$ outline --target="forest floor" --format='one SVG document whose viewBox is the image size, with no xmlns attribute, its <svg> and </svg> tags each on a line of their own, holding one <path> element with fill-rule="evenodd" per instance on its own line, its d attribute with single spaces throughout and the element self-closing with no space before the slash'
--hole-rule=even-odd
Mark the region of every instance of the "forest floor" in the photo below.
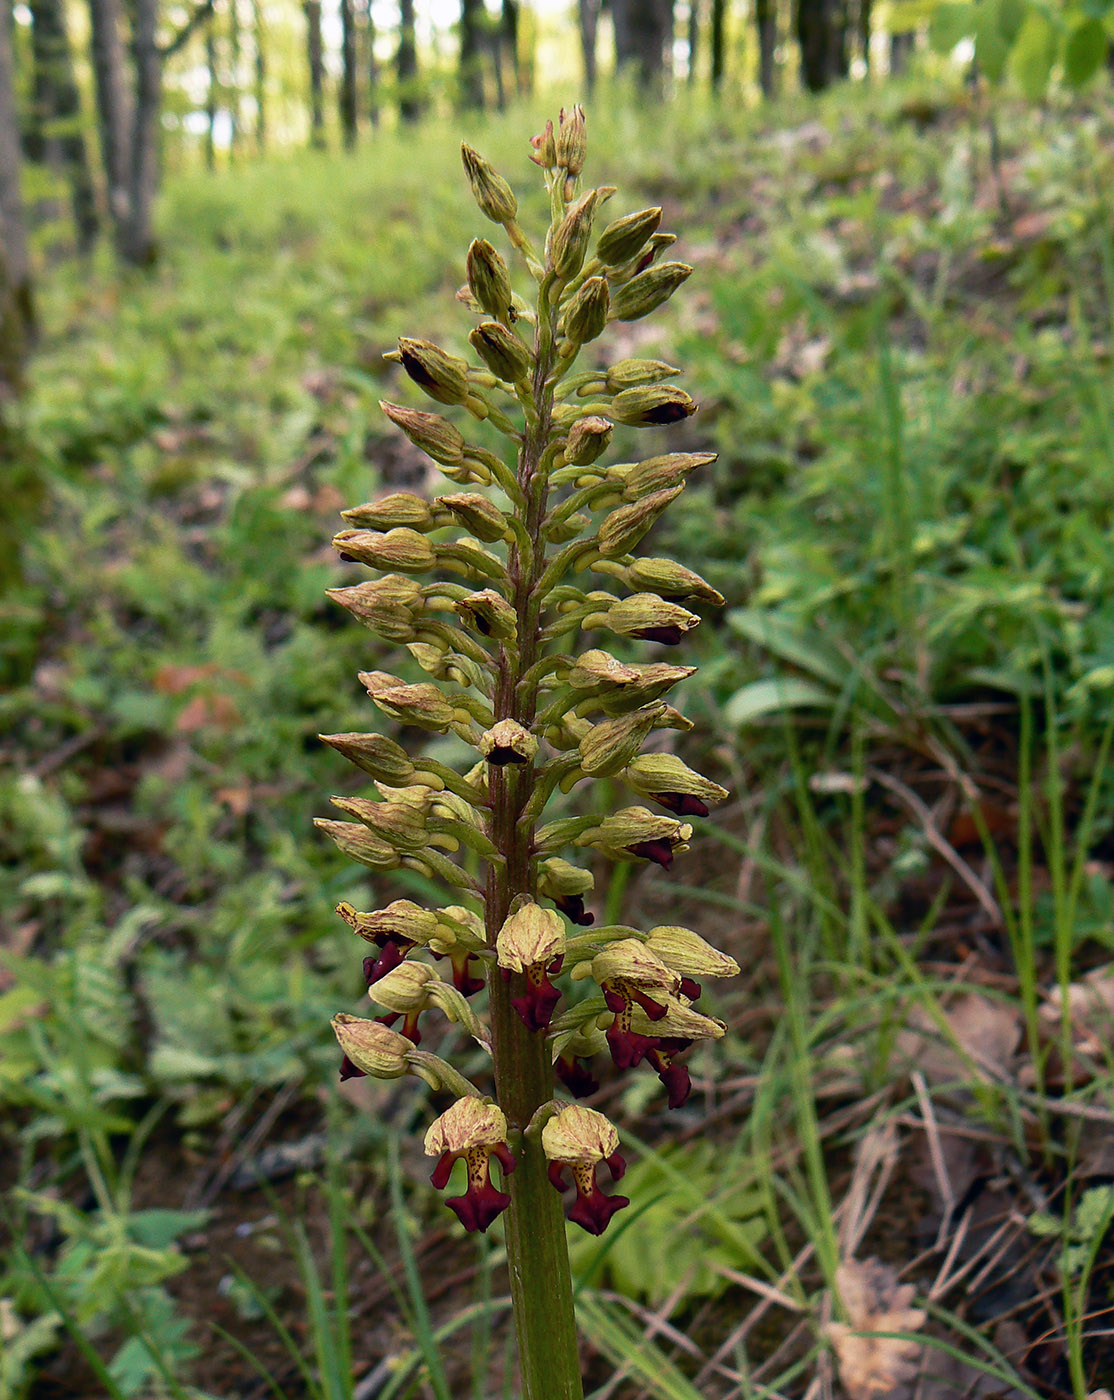
<svg viewBox="0 0 1114 1400">
<path fill-rule="evenodd" d="M 635 924 L 687 922 L 738 959 L 744 974 L 705 996 L 730 1033 L 692 1055 L 693 1099 L 667 1117 L 653 1077 L 606 1080 L 593 1102 L 616 1120 L 629 1156 L 630 1227 L 572 1243 L 588 1388 L 595 1400 L 743 1397 L 1073 1397 L 1114 1387 L 1114 1051 L 1114 718 L 1114 229 L 1114 112 L 1108 92 L 1036 110 L 936 86 L 897 86 L 753 113 L 682 100 L 652 124 L 612 101 L 589 113 L 591 178 L 618 186 L 615 214 L 657 202 L 696 274 L 663 318 L 620 328 L 607 353 L 661 356 L 682 367 L 701 412 L 646 444 L 617 433 L 616 461 L 675 448 L 721 454 L 652 544 L 703 573 L 729 602 L 685 650 L 700 671 L 673 700 L 696 724 L 681 752 L 733 791 L 671 872 L 597 871 L 599 913 Z M 441 486 L 374 406 L 406 391 L 380 352 L 413 333 L 463 352 L 468 320 L 454 300 L 469 239 L 486 234 L 458 170 L 459 131 L 434 124 L 349 157 L 313 155 L 168 183 L 160 265 L 146 278 L 57 263 L 43 289 L 44 331 L 24 408 L 19 570 L 0 593 L 0 1100 L 3 1106 L 0 1394 L 44 1400 L 195 1393 L 226 1400 L 513 1396 L 501 1237 L 466 1238 L 431 1189 L 420 1143 L 430 1104 L 412 1083 L 337 1082 L 330 1015 L 360 1006 L 360 960 L 331 911 L 342 898 L 365 910 L 428 888 L 371 877 L 316 840 L 311 819 L 356 783 L 316 734 L 361 727 L 360 668 L 397 665 L 323 596 L 345 576 L 329 545 L 339 509 L 391 489 Z M 464 131 L 520 188 L 536 175 L 525 143 L 542 116 L 518 113 Z M 988 162 L 990 118 L 1001 132 L 1001 167 Z"/>
</svg>

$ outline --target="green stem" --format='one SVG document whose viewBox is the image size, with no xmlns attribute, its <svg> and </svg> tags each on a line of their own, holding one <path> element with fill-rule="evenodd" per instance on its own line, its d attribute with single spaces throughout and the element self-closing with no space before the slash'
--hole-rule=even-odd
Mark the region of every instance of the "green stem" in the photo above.
<svg viewBox="0 0 1114 1400">
<path fill-rule="evenodd" d="M 546 1160 L 539 1141 L 522 1136 L 517 1168 L 507 1183 L 511 1198 L 506 1227 L 507 1256 L 518 1346 L 521 1400 L 583 1400 L 568 1254 L 561 1198 L 548 1181 Z M 518 461 L 518 481 L 526 506 L 515 510 L 533 547 L 528 553 L 512 542 L 508 557 L 510 595 L 518 617 L 518 656 L 502 648 L 494 701 L 495 720 L 513 719 L 529 728 L 535 719 L 537 684 L 521 684 L 538 667 L 541 631 L 537 583 L 546 560 L 542 529 L 547 493 L 543 459 L 552 435 L 552 388 L 546 385 L 556 354 L 544 280 L 539 303 L 533 391 L 536 414 L 528 421 Z M 553 1098 L 554 1074 L 545 1035 L 527 1028 L 510 1001 L 523 990 L 524 978 L 518 973 L 508 983 L 494 970 L 489 982 L 494 1071 L 497 1099 L 512 1131 L 522 1134 L 540 1106 Z M 492 768 L 489 834 L 505 863 L 489 866 L 486 906 L 486 938 L 491 949 L 517 895 L 537 897 L 533 821 L 524 817 L 537 783 L 531 766 L 523 771 Z"/>
</svg>

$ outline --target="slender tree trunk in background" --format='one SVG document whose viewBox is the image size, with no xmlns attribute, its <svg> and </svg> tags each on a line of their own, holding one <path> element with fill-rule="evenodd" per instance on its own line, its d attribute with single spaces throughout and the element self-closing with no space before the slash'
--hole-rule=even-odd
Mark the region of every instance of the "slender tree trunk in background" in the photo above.
<svg viewBox="0 0 1114 1400">
<path fill-rule="evenodd" d="M 126 76 L 119 0 L 89 0 L 91 32 L 91 54 L 100 138 L 101 155 L 108 189 L 108 206 L 118 247 L 120 242 L 120 232 L 126 222 L 129 198 L 131 124 L 132 120 L 131 103 Z"/>
<path fill-rule="evenodd" d="M 254 69 L 255 128 L 255 142 L 258 155 L 264 155 L 266 145 L 266 54 L 265 33 L 261 0 L 252 0 L 253 15 Z"/>
<path fill-rule="evenodd" d="M 481 109 L 484 105 L 484 88 L 482 66 L 483 31 L 485 10 L 483 0 L 461 0 L 459 67 L 458 79 L 460 103 L 463 109 Z"/>
<path fill-rule="evenodd" d="M 812 93 L 823 91 L 829 84 L 829 44 L 828 7 L 827 0 L 797 0 L 797 35 L 800 48 L 801 74 L 805 87 Z"/>
<path fill-rule="evenodd" d="M 907 67 L 909 58 L 913 53 L 915 42 L 915 35 L 912 31 L 891 34 L 890 41 L 889 72 L 893 77 L 904 73 Z"/>
<path fill-rule="evenodd" d="M 690 0 L 689 7 L 687 41 L 688 54 L 687 67 L 687 77 L 690 84 L 695 82 L 699 50 L 699 35 L 701 20 L 701 0 Z"/>
<path fill-rule="evenodd" d="M 859 0 L 857 19 L 858 38 L 861 54 L 865 67 L 865 76 L 869 76 L 871 65 L 872 11 L 873 0 Z"/>
<path fill-rule="evenodd" d="M 356 30 L 353 0 L 340 0 L 342 67 L 338 106 L 344 148 L 352 151 L 356 146 L 358 132 Z"/>
<path fill-rule="evenodd" d="M 126 261 L 137 266 L 152 266 L 157 258 L 157 248 L 153 231 L 153 212 L 158 170 L 158 138 L 161 107 L 162 56 L 157 43 L 158 0 L 134 0 L 134 43 L 136 75 L 127 215 L 119 250 Z"/>
<path fill-rule="evenodd" d="M 366 70 L 368 85 L 368 115 L 373 129 L 378 129 L 380 117 L 379 96 L 380 73 L 375 49 L 376 39 L 376 31 L 371 0 L 361 0 L 363 7 L 362 14 L 365 22 Z"/>
<path fill-rule="evenodd" d="M 829 82 L 848 78 L 850 69 L 850 23 L 849 0 L 827 0 L 826 10 L 828 55 L 827 68 Z"/>
<path fill-rule="evenodd" d="M 777 95 L 776 62 L 777 30 L 777 14 L 775 0 L 755 0 L 755 20 L 757 32 L 759 63 L 759 84 L 764 97 L 772 101 Z"/>
<path fill-rule="evenodd" d="M 307 53 L 310 87 L 311 125 L 311 145 L 317 148 L 323 148 L 325 144 L 323 96 L 324 76 L 323 47 L 321 16 L 321 0 L 303 0 L 306 19 Z"/>
<path fill-rule="evenodd" d="M 516 96 L 523 96 L 522 70 L 519 51 L 520 35 L 520 0 L 502 0 L 501 19 L 499 34 L 500 45 L 509 57 L 514 89 Z"/>
<path fill-rule="evenodd" d="M 6 385 L 11 396 L 18 392 L 26 349 L 35 329 L 35 321 L 30 259 L 21 189 L 21 147 L 15 98 L 11 34 L 11 6 L 8 0 L 0 0 L 0 264 L 0 349 L 3 353 L 4 366 L 0 366 L 0 393 Z"/>
<path fill-rule="evenodd" d="M 414 123 L 420 119 L 421 105 L 418 93 L 418 76 L 415 25 L 415 13 L 414 0 L 400 0 L 399 40 L 396 56 L 396 73 L 399 91 L 399 113 L 403 122 Z"/>
<path fill-rule="evenodd" d="M 710 34 L 710 76 L 713 90 L 718 92 L 722 86 L 726 65 L 726 46 L 725 37 L 727 10 L 726 0 L 712 0 Z"/>
<path fill-rule="evenodd" d="M 241 132 L 240 72 L 242 57 L 242 43 L 239 10 L 237 0 L 228 0 L 229 28 L 229 50 L 228 81 L 226 91 L 226 102 L 229 115 L 229 159 L 235 156 Z"/>
<path fill-rule="evenodd" d="M 215 129 L 218 107 L 218 92 L 219 82 L 217 68 L 217 46 L 215 26 L 211 24 L 206 29 L 205 46 L 207 73 L 205 156 L 207 169 L 211 171 L 215 168 L 216 160 Z"/>
<path fill-rule="evenodd" d="M 667 58 L 667 45 L 671 49 L 673 30 L 673 0 L 612 0 L 617 70 L 633 70 L 640 88 L 652 95 L 660 95 L 663 87 Z"/>
<path fill-rule="evenodd" d="M 578 18 L 584 71 L 585 89 L 589 97 L 594 93 L 597 76 L 597 39 L 601 0 L 578 0 Z"/>
<path fill-rule="evenodd" d="M 504 66 L 505 59 L 503 37 L 501 29 L 495 29 L 488 34 L 488 47 L 491 59 L 495 86 L 495 101 L 497 110 L 504 111 L 506 107 L 507 96 Z"/>
</svg>

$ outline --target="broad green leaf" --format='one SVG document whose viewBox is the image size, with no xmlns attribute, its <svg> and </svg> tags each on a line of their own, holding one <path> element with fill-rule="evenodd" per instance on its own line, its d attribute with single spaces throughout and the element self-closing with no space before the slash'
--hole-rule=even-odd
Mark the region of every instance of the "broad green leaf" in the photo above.
<svg viewBox="0 0 1114 1400">
<path fill-rule="evenodd" d="M 1010 53 L 1009 65 L 1025 96 L 1031 101 L 1037 101 L 1045 95 L 1057 51 L 1057 34 L 1048 18 L 1034 8 L 1027 15 Z"/>
<path fill-rule="evenodd" d="M 723 717 L 730 726 L 739 727 L 761 718 L 795 708 L 811 707 L 832 708 L 836 698 L 830 691 L 811 681 L 793 677 L 763 679 L 744 686 L 729 699 L 724 707 Z"/>
<path fill-rule="evenodd" d="M 769 609 L 734 609 L 726 618 L 733 631 L 767 650 L 780 659 L 840 689 L 846 684 L 849 673 L 848 664 L 835 648 L 813 632 L 808 632 L 798 623 Z"/>
<path fill-rule="evenodd" d="M 1098 18 L 1091 17 L 1083 20 L 1073 27 L 1067 38 L 1064 54 L 1064 76 L 1069 85 L 1076 88 L 1083 86 L 1101 67 L 1106 58 L 1109 43 L 1105 28 Z"/>
<path fill-rule="evenodd" d="M 128 1218 L 128 1231 L 131 1237 L 139 1243 L 152 1249 L 163 1249 L 169 1246 L 182 1234 L 202 1229 L 211 1215 L 208 1210 L 181 1210 L 154 1208 L 132 1213 Z"/>
<path fill-rule="evenodd" d="M 1001 80 L 1009 53 L 1009 42 L 1000 22 L 1000 6 L 997 0 L 980 0 L 975 9 L 975 34 L 976 58 L 981 69 L 988 81 L 996 83 Z"/>
<path fill-rule="evenodd" d="M 976 7 L 969 3 L 944 3 L 936 6 L 929 21 L 929 41 L 932 48 L 939 53 L 947 54 L 960 42 L 974 33 L 976 26 Z"/>
</svg>

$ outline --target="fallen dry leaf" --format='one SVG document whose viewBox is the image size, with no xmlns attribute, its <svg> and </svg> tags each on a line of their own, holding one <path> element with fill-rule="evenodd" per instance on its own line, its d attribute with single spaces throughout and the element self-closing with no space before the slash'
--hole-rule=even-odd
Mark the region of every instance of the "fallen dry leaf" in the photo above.
<svg viewBox="0 0 1114 1400">
<path fill-rule="evenodd" d="M 971 1080 L 973 1074 L 983 1081 L 999 1081 L 1010 1078 L 1015 1053 L 1021 1036 L 1021 1021 L 1018 1009 L 975 993 L 957 997 L 946 1006 L 944 1014 L 954 1045 L 945 1036 L 935 1020 L 921 1007 L 914 1008 L 909 1015 L 907 1028 L 899 1033 L 895 1041 L 893 1063 L 899 1068 L 920 1070 L 930 1083 Z"/>
<path fill-rule="evenodd" d="M 1074 1047 L 1083 1054 L 1095 1056 L 1103 1055 L 1114 1031 L 1114 965 L 1107 964 L 1086 974 L 1082 980 L 1068 986 L 1067 1007 Z M 1040 1019 L 1052 1035 L 1058 1033 L 1064 1004 L 1062 990 L 1058 985 L 1048 992 L 1039 1010 Z"/>
<path fill-rule="evenodd" d="M 916 1332 L 925 1324 L 926 1312 L 910 1306 L 914 1293 L 913 1285 L 899 1285 L 894 1269 L 877 1259 L 863 1261 L 847 1260 L 837 1268 L 836 1287 L 850 1322 L 828 1324 L 827 1333 L 837 1356 L 841 1382 L 851 1400 L 872 1400 L 889 1395 L 915 1376 L 922 1346 L 912 1339 L 861 1335 L 865 1333 Z"/>
</svg>

